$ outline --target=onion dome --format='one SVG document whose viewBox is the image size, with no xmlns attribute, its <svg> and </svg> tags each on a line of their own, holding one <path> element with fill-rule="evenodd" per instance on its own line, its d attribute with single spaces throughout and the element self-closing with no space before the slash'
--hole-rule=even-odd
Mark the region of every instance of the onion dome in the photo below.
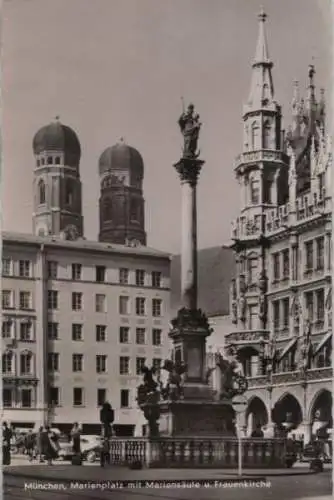
<svg viewBox="0 0 334 500">
<path fill-rule="evenodd" d="M 134 148 L 126 144 L 122 138 L 121 141 L 113 146 L 107 148 L 101 155 L 99 161 L 99 173 L 101 177 L 108 173 L 112 173 L 114 171 L 128 171 L 131 178 L 143 179 L 144 171 L 144 163 L 141 154 Z"/>
<path fill-rule="evenodd" d="M 33 141 L 33 150 L 35 155 L 38 155 L 44 152 L 57 152 L 64 153 L 67 158 L 71 159 L 71 163 L 79 163 L 81 152 L 81 148 L 79 140 L 75 132 L 69 127 L 61 123 L 57 116 L 55 120 L 49 124 L 43 127 L 35 134 Z"/>
</svg>

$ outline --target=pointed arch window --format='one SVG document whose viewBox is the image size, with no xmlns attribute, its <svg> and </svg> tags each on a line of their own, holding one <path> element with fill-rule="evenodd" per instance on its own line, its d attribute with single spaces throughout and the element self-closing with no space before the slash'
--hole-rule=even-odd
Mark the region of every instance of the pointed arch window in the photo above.
<svg viewBox="0 0 334 500">
<path fill-rule="evenodd" d="M 112 220 L 112 203 L 110 199 L 108 198 L 104 201 L 103 212 L 103 216 L 104 220 L 108 221 Z"/>
<path fill-rule="evenodd" d="M 40 180 L 38 186 L 38 192 L 39 200 L 39 204 L 44 204 L 46 200 L 46 193 L 45 184 L 43 180 Z"/>
<path fill-rule="evenodd" d="M 31 352 L 29 351 L 25 351 L 21 353 L 20 358 L 20 371 L 21 375 L 30 375 L 32 374 L 33 360 L 33 356 Z"/>
<path fill-rule="evenodd" d="M 263 134 L 263 149 L 271 149 L 271 125 L 269 121 L 268 121 L 264 123 Z"/>
<path fill-rule="evenodd" d="M 12 351 L 8 351 L 4 353 L 2 357 L 2 370 L 3 374 L 13 374 L 14 372 L 14 355 Z"/>
<path fill-rule="evenodd" d="M 257 123 L 258 122 L 253 122 L 253 123 L 251 127 L 251 147 L 253 150 L 258 149 L 259 149 L 259 127 Z"/>
</svg>

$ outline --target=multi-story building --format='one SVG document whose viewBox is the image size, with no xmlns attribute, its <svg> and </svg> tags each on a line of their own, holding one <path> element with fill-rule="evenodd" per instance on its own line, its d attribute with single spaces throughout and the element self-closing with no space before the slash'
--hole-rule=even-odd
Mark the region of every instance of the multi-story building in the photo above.
<svg viewBox="0 0 334 500">
<path fill-rule="evenodd" d="M 234 224 L 233 235 L 236 264 L 236 277 L 231 286 L 231 315 L 237 330 L 226 336 L 227 345 L 234 346 L 249 381 L 247 418 L 248 432 L 256 425 L 267 425 L 269 431 L 276 424 L 292 429 L 307 441 L 318 428 L 332 428 L 331 396 L 332 382 L 331 357 L 332 353 L 331 216 L 332 212 L 330 178 L 332 163 L 331 142 L 325 131 L 325 108 L 323 90 L 318 102 L 315 95 L 314 66 L 309 67 L 309 82 L 305 100 L 300 97 L 297 82 L 295 86 L 292 108 L 292 126 L 286 134 L 282 128 L 281 106 L 275 101 L 272 71 L 273 63 L 269 57 L 265 32 L 266 15 L 262 12 L 259 17 L 259 35 L 255 57 L 253 62 L 251 90 L 243 115 L 244 130 L 243 151 L 236 161 L 235 172 L 240 186 L 241 202 L 240 213 Z"/>
<path fill-rule="evenodd" d="M 33 145 L 35 157 L 33 234 L 4 233 L 2 255 L 2 355 L 4 419 L 20 427 L 39 425 L 47 421 L 60 429 L 66 430 L 75 422 L 82 423 L 84 432 L 98 432 L 99 410 L 104 401 L 109 401 L 115 410 L 115 429 L 118 434 L 140 433 L 145 420 L 137 406 L 136 390 L 141 381 L 141 368 L 144 364 L 157 366 L 168 354 L 169 341 L 168 337 L 170 286 L 170 258 L 168 254 L 147 247 L 144 226 L 142 186 L 143 162 L 139 153 L 122 142 L 102 154 L 99 165 L 101 179 L 100 242 L 87 241 L 83 236 L 83 219 L 81 209 L 81 185 L 79 173 L 80 145 L 75 132 L 56 121 L 36 133 Z"/>
</svg>

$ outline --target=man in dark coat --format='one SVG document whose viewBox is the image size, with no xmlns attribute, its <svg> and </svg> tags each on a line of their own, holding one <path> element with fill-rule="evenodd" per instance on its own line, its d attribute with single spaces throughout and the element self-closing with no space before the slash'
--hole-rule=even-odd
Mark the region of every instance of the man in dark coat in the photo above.
<svg viewBox="0 0 334 500">
<path fill-rule="evenodd" d="M 3 465 L 10 465 L 11 461 L 11 450 L 10 452 L 11 445 L 12 431 L 8 426 L 7 422 L 3 422 L 3 442 L 2 446 L 3 450 Z"/>
</svg>

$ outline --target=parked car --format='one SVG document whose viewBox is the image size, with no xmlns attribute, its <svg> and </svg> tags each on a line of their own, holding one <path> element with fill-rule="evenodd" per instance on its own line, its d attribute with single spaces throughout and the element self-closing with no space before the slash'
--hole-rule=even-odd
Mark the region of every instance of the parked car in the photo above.
<svg viewBox="0 0 334 500">
<path fill-rule="evenodd" d="M 301 461 L 309 463 L 316 459 L 320 459 L 323 464 L 332 463 L 332 443 L 330 440 L 324 441 L 320 440 L 316 440 L 311 442 L 305 446 L 302 454 Z"/>
<path fill-rule="evenodd" d="M 80 438 L 82 457 L 83 460 L 92 463 L 96 461 L 100 456 L 102 445 L 101 438 L 98 436 L 81 436 Z M 73 454 L 72 443 L 65 439 L 60 439 L 59 442 L 60 446 L 60 450 L 58 454 L 59 459 L 66 461 L 71 461 Z"/>
</svg>

